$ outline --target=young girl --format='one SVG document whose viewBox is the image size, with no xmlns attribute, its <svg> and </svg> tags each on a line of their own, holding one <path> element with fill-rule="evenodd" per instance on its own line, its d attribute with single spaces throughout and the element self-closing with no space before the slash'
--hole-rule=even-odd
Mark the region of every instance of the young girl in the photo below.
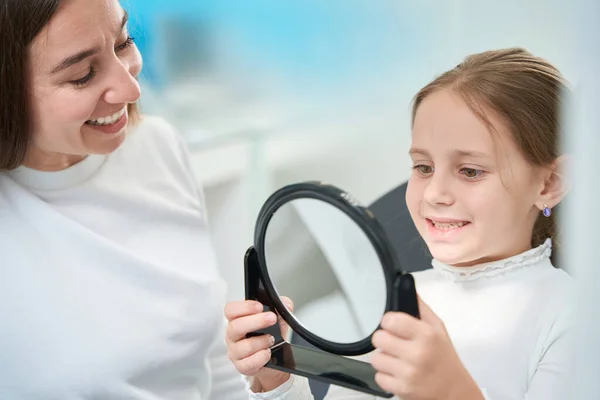
<svg viewBox="0 0 600 400">
<path fill-rule="evenodd" d="M 569 333 L 569 276 L 551 263 L 552 247 L 556 248 L 555 211 L 565 192 L 564 159 L 559 150 L 559 121 L 561 98 L 567 84 L 552 65 L 522 49 L 513 48 L 470 55 L 458 66 L 435 79 L 416 95 L 413 110 L 411 157 L 414 165 L 406 197 L 411 216 L 434 258 L 432 269 L 415 274 L 420 301 L 421 320 L 402 313 L 387 313 L 372 340 L 376 350 L 368 356 L 377 373 L 376 380 L 381 387 L 404 400 L 420 399 L 561 400 L 569 398 L 569 375 L 571 371 Z M 269 360 L 269 337 L 245 338 L 246 333 L 274 324 L 274 314 L 262 314 L 254 301 L 230 303 L 225 311 L 229 322 L 227 337 L 230 358 L 241 373 L 252 378 L 248 388 L 252 399 L 312 399 L 306 379 L 261 367 Z M 325 399 L 374 399 L 372 396 L 333 386 Z"/>
</svg>

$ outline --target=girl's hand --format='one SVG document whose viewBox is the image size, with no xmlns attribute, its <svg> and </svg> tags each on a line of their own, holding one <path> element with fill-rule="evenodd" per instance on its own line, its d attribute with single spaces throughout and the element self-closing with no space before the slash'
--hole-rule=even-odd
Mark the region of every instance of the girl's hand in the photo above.
<svg viewBox="0 0 600 400">
<path fill-rule="evenodd" d="M 419 298 L 419 308 L 421 320 L 403 312 L 390 312 L 383 316 L 381 328 L 373 335 L 372 342 L 377 351 L 373 354 L 371 361 L 377 372 L 375 379 L 381 388 L 394 394 L 404 400 L 484 400 L 483 394 L 460 360 L 443 323 L 435 313 Z"/>
<path fill-rule="evenodd" d="M 240 374 L 254 377 L 254 382 L 251 389 L 256 392 L 273 390 L 288 380 L 291 374 L 264 367 L 271 357 L 270 348 L 273 344 L 273 337 L 269 335 L 264 335 L 246 338 L 248 333 L 275 325 L 278 316 L 272 312 L 263 312 L 263 305 L 257 301 L 249 301 L 234 302 L 227 304 L 225 310 L 225 315 L 228 321 L 226 333 L 226 341 L 228 349 L 228 356 Z M 280 319 L 281 332 L 283 337 L 287 337 L 289 327 L 284 320 Z M 293 304 L 289 298 L 281 297 L 289 311 L 293 311 Z"/>
</svg>

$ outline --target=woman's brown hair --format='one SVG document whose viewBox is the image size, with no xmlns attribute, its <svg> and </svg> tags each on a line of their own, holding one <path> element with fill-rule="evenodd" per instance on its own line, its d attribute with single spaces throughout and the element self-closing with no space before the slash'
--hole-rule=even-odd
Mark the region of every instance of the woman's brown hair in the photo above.
<svg viewBox="0 0 600 400">
<path fill-rule="evenodd" d="M 3 0 L 0 6 L 0 171 L 14 169 L 21 165 L 25 158 L 31 135 L 30 128 L 30 105 L 31 91 L 29 86 L 28 67 L 28 51 L 31 44 L 36 37 L 51 20 L 60 7 L 64 0 Z M 132 103 L 129 107 L 129 113 L 132 117 L 132 122 L 138 118 L 137 106 Z"/>
<path fill-rule="evenodd" d="M 568 89 L 567 83 L 558 70 L 546 61 L 521 48 L 510 48 L 484 52 L 470 55 L 454 68 L 439 76 L 419 91 L 413 101 L 412 117 L 413 123 L 418 108 L 424 99 L 432 93 L 445 88 L 450 88 L 460 95 L 473 112 L 494 132 L 494 128 L 485 113 L 486 108 L 500 116 L 512 133 L 517 144 L 526 158 L 534 166 L 550 166 L 560 154 L 561 111 L 563 96 Z M 557 246 L 560 241 L 557 223 L 557 210 L 555 206 L 550 217 L 538 216 L 533 230 L 531 246 L 536 247 L 550 237 L 553 241 L 553 263 L 557 262 Z"/>
</svg>

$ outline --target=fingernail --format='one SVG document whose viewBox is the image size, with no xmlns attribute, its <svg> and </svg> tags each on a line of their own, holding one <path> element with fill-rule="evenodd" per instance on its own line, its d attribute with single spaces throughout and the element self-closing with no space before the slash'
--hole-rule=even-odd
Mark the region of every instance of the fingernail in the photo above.
<svg viewBox="0 0 600 400">
<path fill-rule="evenodd" d="M 255 307 L 257 312 L 262 312 L 264 307 L 263 306 L 261 303 L 256 303 L 256 306 Z"/>
<path fill-rule="evenodd" d="M 270 312 L 266 314 L 266 320 L 271 323 L 275 323 L 277 321 L 277 317 L 274 313 Z"/>
<path fill-rule="evenodd" d="M 269 339 L 269 345 L 272 346 L 273 346 L 275 342 L 275 338 L 272 336 L 270 336 Z"/>
</svg>

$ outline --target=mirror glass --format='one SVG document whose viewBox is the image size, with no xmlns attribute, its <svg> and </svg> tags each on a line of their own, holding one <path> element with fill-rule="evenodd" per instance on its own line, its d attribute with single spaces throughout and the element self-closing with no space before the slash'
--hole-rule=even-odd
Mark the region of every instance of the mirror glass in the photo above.
<svg viewBox="0 0 600 400">
<path fill-rule="evenodd" d="M 304 198 L 290 201 L 277 210 L 267 226 L 264 247 L 267 270 L 275 288 L 280 295 L 290 297 L 294 303 L 294 317 L 308 330 L 324 339 L 339 343 L 353 343 L 368 337 L 378 326 L 384 313 L 387 296 L 385 277 L 382 266 L 376 251 L 363 231 L 349 216 L 329 203 L 314 199 Z"/>
</svg>

